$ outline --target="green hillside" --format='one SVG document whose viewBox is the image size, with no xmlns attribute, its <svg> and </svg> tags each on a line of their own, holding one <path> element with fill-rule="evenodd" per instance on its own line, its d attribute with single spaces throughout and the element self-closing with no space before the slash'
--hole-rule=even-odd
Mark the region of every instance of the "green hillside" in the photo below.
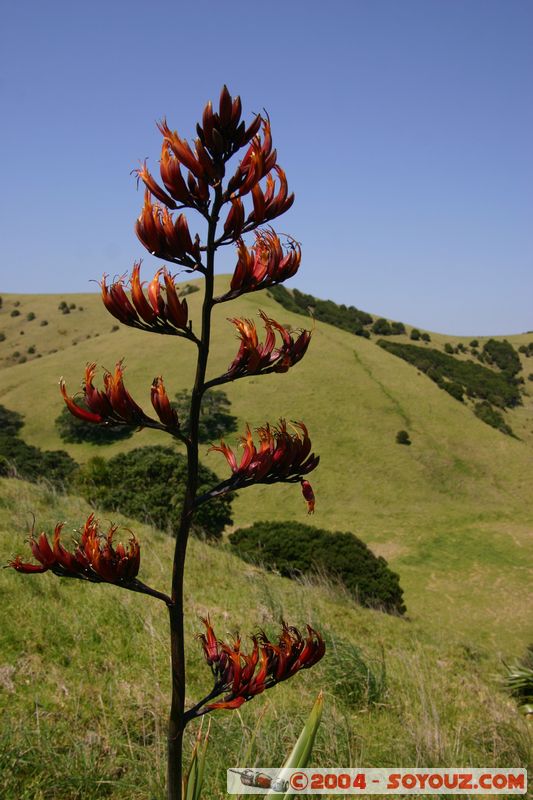
<svg viewBox="0 0 533 800">
<path fill-rule="evenodd" d="M 299 626 L 309 621 L 326 635 L 327 657 L 318 665 L 233 712 L 214 713 L 205 797 L 225 798 L 225 771 L 229 766 L 279 764 L 294 742 L 320 687 L 325 690 L 325 708 L 312 762 L 316 766 L 528 766 L 531 749 L 531 728 L 501 686 L 498 650 L 521 640 L 524 627 L 508 637 L 489 607 L 484 608 L 500 637 L 498 648 L 486 646 L 473 628 L 468 636 L 452 624 L 440 625 L 429 607 L 412 621 L 361 608 L 335 587 L 290 581 L 243 563 L 222 547 L 191 540 L 185 586 L 190 703 L 210 687 L 210 675 L 194 637 L 201 625 L 199 617 L 209 613 L 219 634 L 226 637 L 238 628 L 245 634 L 260 626 L 273 633 L 281 616 Z M 2 623 L 0 630 L 0 795 L 3 800 L 160 800 L 164 795 L 165 729 L 169 692 L 167 615 L 160 602 L 106 585 L 89 585 L 45 575 L 23 576 L 6 569 L 0 576 Z M 23 550 L 23 541 L 34 513 L 40 527 L 50 530 L 57 519 L 68 519 L 70 529 L 90 512 L 86 503 L 16 479 L 0 479 L 0 562 Z M 141 543 L 141 578 L 163 591 L 168 585 L 172 546 L 170 538 L 144 525 L 114 515 L 114 520 L 135 530 Z M 481 597 L 472 583 L 472 601 L 453 599 L 456 615 L 470 613 Z M 196 726 L 189 726 L 186 752 L 190 752 Z"/>
<path fill-rule="evenodd" d="M 533 520 L 532 490 L 533 452 L 529 441 L 508 438 L 474 417 L 472 413 L 411 366 L 376 346 L 374 342 L 318 322 L 307 357 L 287 374 L 242 380 L 226 386 L 235 416 L 254 426 L 281 416 L 305 420 L 322 463 L 312 479 L 317 497 L 316 523 L 321 527 L 353 531 L 390 562 L 401 575 L 410 616 L 431 615 L 433 624 L 454 628 L 466 637 L 473 631 L 504 648 L 520 650 L 533 635 L 524 599 L 531 582 L 527 569 Z M 72 393 L 79 386 L 85 363 L 93 360 L 110 369 L 118 358 L 125 357 L 127 386 L 137 401 L 149 410 L 149 387 L 155 374 L 163 374 L 169 395 L 192 384 L 192 345 L 178 339 L 117 327 L 96 294 L 79 295 L 5 296 L 0 318 L 5 339 L 1 344 L 4 368 L 0 372 L 0 403 L 26 417 L 22 435 L 30 443 L 48 449 L 64 448 L 80 463 L 95 454 L 109 454 L 153 443 L 168 444 L 163 434 L 146 430 L 106 448 L 90 445 L 65 445 L 58 436 L 53 421 L 63 406 L 56 383 L 63 374 Z M 238 347 L 227 314 L 254 317 L 259 306 L 282 322 L 299 328 L 306 320 L 283 309 L 263 291 L 216 308 L 211 367 L 212 377 L 226 369 Z M 262 518 L 305 520 L 305 506 L 297 489 L 289 486 L 257 486 L 240 493 L 234 507 L 236 525 L 245 525 Z M 529 395 L 522 406 L 508 414 L 517 433 L 533 426 Z M 22 340 L 37 350 L 25 363 L 9 364 L 9 356 Z M 204 462 L 223 476 L 226 462 L 219 454 L 205 452 Z M 189 295 L 190 317 L 197 320 L 202 292 Z M 398 429 L 408 429 L 413 446 L 401 447 L 394 441 Z M 431 333 L 432 347 L 454 339 Z M 58 309 L 61 301 L 77 305 L 68 315 Z M 508 338 L 518 346 L 528 335 Z M 20 316 L 10 316 L 16 301 Z M 227 278 L 217 278 L 221 289 Z"/>
<path fill-rule="evenodd" d="M 237 560 L 224 545 L 212 546 L 192 540 L 186 587 L 192 690 L 199 691 L 208 677 L 195 648 L 196 616 L 209 612 L 222 632 L 273 625 L 282 613 L 297 625 L 309 620 L 326 631 L 333 656 L 314 670 L 244 707 L 240 713 L 215 717 L 214 773 L 239 762 L 261 714 L 260 733 L 253 752 L 256 764 L 283 757 L 320 685 L 326 689 L 327 711 L 314 763 L 375 766 L 526 765 L 531 744 L 527 725 L 501 687 L 502 661 L 521 656 L 533 638 L 531 614 L 533 503 L 533 392 L 526 379 L 523 405 L 505 413 L 518 439 L 490 427 L 411 365 L 376 345 L 378 336 L 367 339 L 317 321 L 308 355 L 287 374 L 242 380 L 225 387 L 241 427 L 283 417 L 305 420 L 321 464 L 311 478 L 317 499 L 315 518 L 308 518 L 298 486 L 257 486 L 241 491 L 233 506 L 236 527 L 265 519 L 311 521 L 324 529 L 353 531 L 399 573 L 408 611 L 406 620 L 359 608 L 339 588 L 288 581 Z M 0 795 L 7 800 L 160 798 L 164 767 L 164 722 L 168 692 L 168 660 L 165 610 L 128 592 L 58 580 L 49 575 L 24 577 L 7 571 L 0 573 L 0 594 L 5 622 L 0 630 L 0 705 L 4 740 L 0 742 Z M 96 294 L 78 295 L 4 295 L 0 316 L 0 404 L 24 415 L 23 439 L 44 449 L 65 449 L 79 462 L 150 444 L 170 444 L 162 433 L 145 430 L 107 447 L 64 444 L 53 424 L 63 405 L 56 382 L 63 375 L 72 394 L 79 386 L 87 360 L 109 368 L 124 356 L 127 388 L 147 411 L 152 377 L 162 373 L 170 395 L 192 384 L 192 345 L 185 341 L 116 327 Z M 90 510 L 83 501 L 13 479 L 0 479 L 0 562 L 21 551 L 34 513 L 40 528 L 66 519 L 71 530 Z M 223 373 L 235 355 L 238 343 L 226 316 L 255 317 L 259 307 L 282 323 L 298 327 L 307 323 L 262 291 L 216 309 L 210 375 Z M 140 537 L 143 550 L 141 576 L 164 591 L 168 585 L 171 541 L 166 536 L 132 520 L 124 520 Z M 347 703 L 350 676 L 361 657 L 379 683 L 384 652 L 387 688 L 378 689 L 376 702 Z M 224 477 L 225 459 L 204 449 L 203 462 Z M 431 348 L 468 340 L 431 333 Z M 191 319 L 198 319 L 201 292 L 188 296 Z M 407 429 L 413 445 L 396 444 L 396 433 Z M 210 775 L 210 797 L 223 797 L 215 777 Z M 506 337 L 517 347 L 533 339 L 533 335 Z M 77 305 L 66 315 L 58 308 L 61 302 Z M 409 330 L 393 341 L 409 343 Z M 527 377 L 529 360 L 521 354 Z"/>
</svg>

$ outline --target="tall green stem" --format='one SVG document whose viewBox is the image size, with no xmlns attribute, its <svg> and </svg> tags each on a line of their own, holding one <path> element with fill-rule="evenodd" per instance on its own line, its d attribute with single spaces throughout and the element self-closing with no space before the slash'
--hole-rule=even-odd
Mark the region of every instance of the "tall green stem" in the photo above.
<svg viewBox="0 0 533 800">
<path fill-rule="evenodd" d="M 168 800 L 182 800 L 182 748 L 183 742 L 186 684 L 183 607 L 183 593 L 184 571 L 187 543 L 193 516 L 198 484 L 198 433 L 202 398 L 205 388 L 205 379 L 209 352 L 214 286 L 214 260 L 216 248 L 216 231 L 219 213 L 222 203 L 221 189 L 217 187 L 209 219 L 206 255 L 205 289 L 202 313 L 202 324 L 201 339 L 198 344 L 197 370 L 192 394 L 189 424 L 189 436 L 187 444 L 188 472 L 186 491 L 175 547 L 171 595 L 172 603 L 169 607 L 171 650 L 172 694 L 168 733 L 168 749 L 167 794 Z"/>
</svg>

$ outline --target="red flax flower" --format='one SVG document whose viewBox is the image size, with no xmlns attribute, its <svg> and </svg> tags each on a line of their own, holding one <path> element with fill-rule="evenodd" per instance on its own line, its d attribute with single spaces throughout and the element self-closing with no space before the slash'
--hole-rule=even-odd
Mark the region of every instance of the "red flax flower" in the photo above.
<svg viewBox="0 0 533 800">
<path fill-rule="evenodd" d="M 180 264 L 191 269 L 203 269 L 201 265 L 200 242 L 198 235 L 192 240 L 185 215 L 181 213 L 175 221 L 167 208 L 151 201 L 150 193 L 147 189 L 145 193 L 144 205 L 136 224 L 136 234 L 143 245 L 153 256 Z"/>
<path fill-rule="evenodd" d="M 188 331 L 188 311 L 187 300 L 179 300 L 174 278 L 166 268 L 158 270 L 148 286 L 148 298 L 144 295 L 143 284 L 140 280 L 140 270 L 141 262 L 135 262 L 130 278 L 131 302 L 124 289 L 124 279 L 120 278 L 107 286 L 105 274 L 101 283 L 102 299 L 108 311 L 117 319 L 124 324 L 144 330 L 163 334 L 186 335 Z M 162 275 L 164 287 L 159 283 Z"/>
<path fill-rule="evenodd" d="M 298 629 L 284 623 L 277 643 L 271 642 L 263 631 L 252 637 L 253 648 L 249 654 L 242 651 L 240 638 L 236 638 L 231 644 L 217 639 L 208 618 L 203 620 L 207 632 L 199 636 L 203 647 L 205 658 L 213 673 L 215 681 L 213 692 L 193 710 L 197 717 L 216 709 L 235 709 L 253 697 L 281 682 L 294 676 L 298 671 L 312 667 L 322 658 L 325 652 L 325 644 L 320 634 L 308 625 L 306 637 Z M 226 692 L 222 700 L 212 703 L 208 701 Z"/>
<path fill-rule="evenodd" d="M 106 535 L 100 532 L 98 520 L 91 514 L 85 522 L 79 542 L 73 553 L 66 549 L 61 542 L 62 522 L 56 525 L 51 545 L 45 532 L 41 532 L 37 539 L 32 533 L 29 542 L 31 551 L 38 564 L 24 563 L 19 555 L 7 565 L 25 574 L 50 571 L 59 576 L 80 578 L 94 582 L 106 582 L 119 584 L 132 582 L 138 574 L 140 562 L 140 546 L 133 533 L 126 548 L 121 542 L 114 548 L 113 538 L 118 526 L 111 525 Z"/>
<path fill-rule="evenodd" d="M 226 372 L 225 377 L 232 379 L 252 374 L 272 372 L 285 372 L 301 360 L 307 351 L 311 336 L 311 331 L 307 330 L 301 331 L 295 340 L 286 328 L 260 310 L 259 314 L 265 326 L 266 336 L 264 343 L 260 345 L 255 323 L 251 320 L 234 318 L 229 320 L 237 329 L 240 339 L 240 346 L 236 357 Z M 280 347 L 276 347 L 276 341 L 275 330 L 281 335 L 282 343 Z"/>
<path fill-rule="evenodd" d="M 226 459 L 232 471 L 232 477 L 214 489 L 210 496 L 214 496 L 256 483 L 293 482 L 302 481 L 303 476 L 315 469 L 319 462 L 319 457 L 311 452 L 311 444 L 306 427 L 303 422 L 292 422 L 294 433 L 288 431 L 286 421 L 282 418 L 278 426 L 266 425 L 257 429 L 259 437 L 259 448 L 254 443 L 249 426 L 245 436 L 241 437 L 243 452 L 240 463 L 232 449 L 222 441 L 219 446 L 213 446 L 209 449 L 221 452 Z M 310 510 L 310 485 L 306 480 L 308 486 L 306 499 Z M 314 511 L 314 494 L 312 500 Z M 203 501 L 203 497 L 198 500 Z"/>
<path fill-rule="evenodd" d="M 75 416 L 87 422 L 100 423 L 116 423 L 142 427 L 152 427 L 159 428 L 163 425 L 166 429 L 176 432 L 179 427 L 177 414 L 171 407 L 161 377 L 155 378 L 152 386 L 151 397 L 154 408 L 159 417 L 161 424 L 147 416 L 135 402 L 124 386 L 123 377 L 124 370 L 121 360 L 116 365 L 114 373 L 104 371 L 104 391 L 97 390 L 93 384 L 96 367 L 95 363 L 87 364 L 83 386 L 83 399 L 86 409 L 80 405 L 68 394 L 64 380 L 60 379 L 60 389 L 69 411 Z"/>
<path fill-rule="evenodd" d="M 255 233 L 256 239 L 255 246 L 249 249 L 241 239 L 237 245 L 238 259 L 234 273 L 231 280 L 230 289 L 225 295 L 217 298 L 218 302 L 229 300 L 244 293 L 256 291 L 282 282 L 295 275 L 300 265 L 301 259 L 301 249 L 299 244 L 290 238 L 284 250 L 278 235 L 272 230 L 262 230 Z"/>
</svg>

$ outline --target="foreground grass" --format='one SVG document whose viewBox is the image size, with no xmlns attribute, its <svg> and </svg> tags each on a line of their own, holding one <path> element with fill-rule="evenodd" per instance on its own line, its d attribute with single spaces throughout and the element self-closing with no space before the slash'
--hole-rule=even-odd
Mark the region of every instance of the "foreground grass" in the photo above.
<svg viewBox="0 0 533 800">
<path fill-rule="evenodd" d="M 326 691 L 325 713 L 312 763 L 322 766 L 527 766 L 531 745 L 530 730 L 500 686 L 501 663 L 495 648 L 487 646 L 487 638 L 432 624 L 430 612 L 410 622 L 360 608 L 333 586 L 295 583 L 241 563 L 224 548 L 192 540 L 188 564 L 186 594 L 190 702 L 210 687 L 210 677 L 194 637 L 200 627 L 199 616 L 209 613 L 220 635 L 240 629 L 245 634 L 260 625 L 273 634 L 281 616 L 299 626 L 309 621 L 325 632 L 330 647 L 322 664 L 245 705 L 239 712 L 214 714 L 205 797 L 225 798 L 225 769 L 230 766 L 279 764 L 295 739 L 320 687 Z M 169 665 L 166 612 L 161 603 L 109 586 L 87 585 L 49 575 L 24 576 L 5 569 L 0 575 L 0 601 L 3 621 L 0 631 L 0 796 L 5 800 L 63 800 L 109 798 L 116 800 L 160 800 L 164 797 L 165 729 L 169 692 Z M 83 501 L 13 480 L 0 481 L 0 562 L 21 551 L 31 513 L 36 513 L 37 526 L 49 529 L 59 520 L 68 519 L 67 531 L 84 519 L 90 510 Z M 121 522 L 137 532 L 142 544 L 142 578 L 160 589 L 168 587 L 172 544 L 169 537 L 129 519 Z M 473 584 L 470 608 L 480 602 Z M 366 669 L 377 682 L 377 687 L 364 677 Z"/>
</svg>

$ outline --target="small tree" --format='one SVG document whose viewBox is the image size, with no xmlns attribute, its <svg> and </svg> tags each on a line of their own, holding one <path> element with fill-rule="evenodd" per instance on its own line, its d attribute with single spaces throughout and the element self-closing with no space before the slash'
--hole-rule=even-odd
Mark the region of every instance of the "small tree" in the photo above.
<svg viewBox="0 0 533 800">
<path fill-rule="evenodd" d="M 411 442 L 409 434 L 406 430 L 399 430 L 396 435 L 396 443 L 403 445 L 411 445 Z"/>
<path fill-rule="evenodd" d="M 421 334 L 420 330 L 416 328 L 412 328 L 410 334 L 410 339 L 416 341 L 420 340 L 421 336 Z"/>
</svg>

